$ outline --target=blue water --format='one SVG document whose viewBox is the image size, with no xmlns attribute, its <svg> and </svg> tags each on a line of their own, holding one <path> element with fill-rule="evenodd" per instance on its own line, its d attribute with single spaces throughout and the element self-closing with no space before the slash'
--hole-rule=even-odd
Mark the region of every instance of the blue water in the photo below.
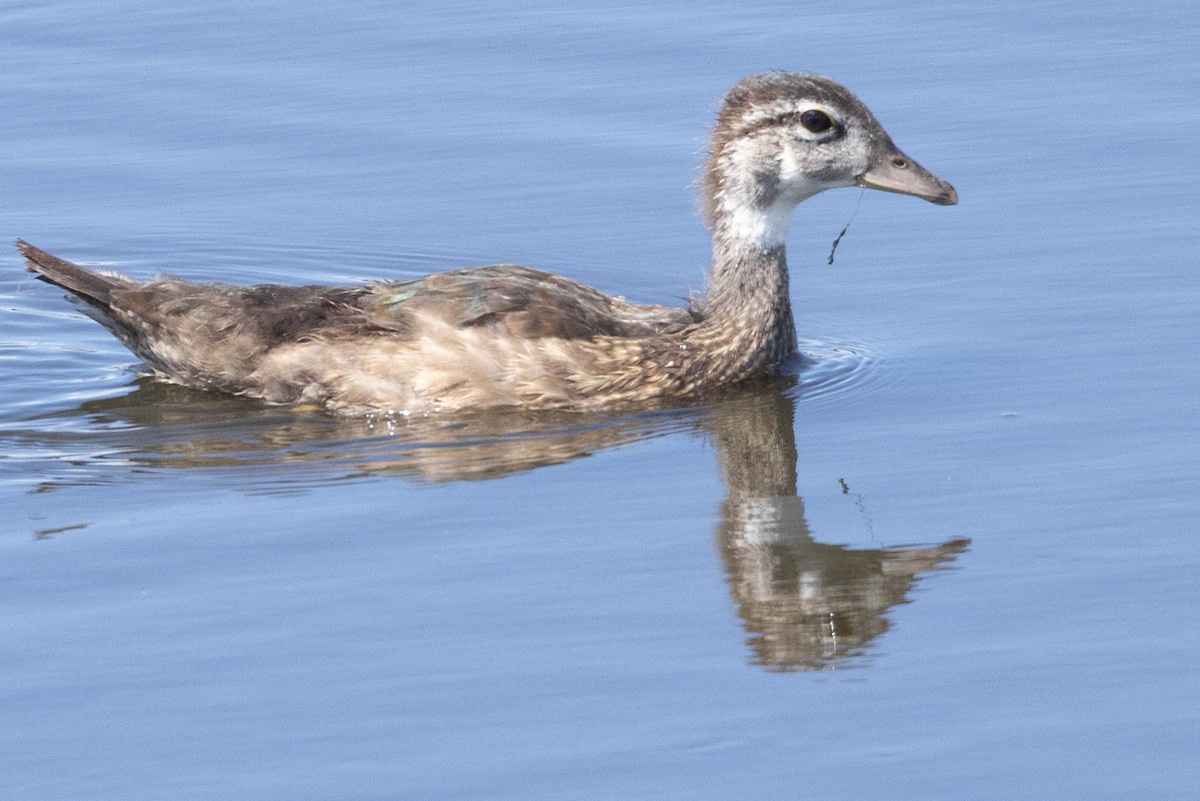
<svg viewBox="0 0 1200 801">
<path fill-rule="evenodd" d="M 1200 598 L 1195 523 L 1200 513 L 1196 351 L 1200 348 L 1199 17 L 1188 2 L 997 5 L 844 3 L 828 8 L 764 3 L 562 4 L 130 3 L 10 3 L 3 8 L 0 239 L 22 237 L 68 258 L 145 277 L 161 270 L 200 280 L 351 283 L 499 261 L 533 264 L 644 302 L 670 303 L 702 285 L 709 244 L 695 212 L 694 182 L 719 96 L 741 76 L 772 67 L 826 72 L 855 89 L 906 151 L 959 188 L 957 208 L 848 189 L 803 204 L 789 248 L 803 367 L 776 383 L 695 408 L 617 416 L 478 415 L 452 420 L 334 419 L 164 386 L 139 377 L 135 359 L 52 288 L 28 278 L 14 250 L 0 279 L 0 798 L 22 799 L 401 798 L 1196 798 L 1200 793 Z M 833 238 L 851 220 L 833 266 L 825 264 Z"/>
</svg>

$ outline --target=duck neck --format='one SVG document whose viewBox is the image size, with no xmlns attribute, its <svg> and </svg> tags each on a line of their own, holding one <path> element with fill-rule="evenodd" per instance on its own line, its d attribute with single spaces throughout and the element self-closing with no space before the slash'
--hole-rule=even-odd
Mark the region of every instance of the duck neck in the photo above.
<svg viewBox="0 0 1200 801">
<path fill-rule="evenodd" d="M 768 371 L 796 353 L 796 338 L 789 291 L 789 280 L 786 259 L 785 236 L 757 238 L 733 235 L 729 229 L 719 225 L 714 236 L 714 258 L 707 296 L 703 306 L 705 319 L 699 334 L 721 344 L 719 351 L 727 372 L 744 377 Z"/>
</svg>

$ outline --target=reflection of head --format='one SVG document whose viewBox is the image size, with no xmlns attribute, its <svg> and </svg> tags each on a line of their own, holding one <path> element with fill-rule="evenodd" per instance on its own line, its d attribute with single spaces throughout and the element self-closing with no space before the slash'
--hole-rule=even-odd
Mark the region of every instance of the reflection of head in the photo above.
<svg viewBox="0 0 1200 801">
<path fill-rule="evenodd" d="M 818 669 L 863 654 L 869 642 L 888 629 L 887 610 L 905 600 L 918 575 L 947 563 L 968 546 L 967 540 L 954 540 L 933 548 L 856 550 L 817 543 L 810 534 L 802 501 L 796 494 L 796 449 L 792 424 L 793 404 L 784 392 L 765 392 L 739 398 L 717 408 L 708 422 L 726 480 L 727 493 L 717 537 L 735 603 L 749 633 L 756 663 L 778 670 Z"/>
<path fill-rule="evenodd" d="M 939 568 L 965 549 L 967 541 L 952 541 L 936 547 L 906 550 L 855 550 L 815 542 L 809 535 L 799 497 L 760 498 L 758 503 L 726 504 L 718 534 L 734 600 L 748 632 L 756 663 L 779 670 L 817 669 L 863 654 L 869 642 L 888 629 L 887 611 L 896 604 L 904 603 L 919 574 Z"/>
</svg>

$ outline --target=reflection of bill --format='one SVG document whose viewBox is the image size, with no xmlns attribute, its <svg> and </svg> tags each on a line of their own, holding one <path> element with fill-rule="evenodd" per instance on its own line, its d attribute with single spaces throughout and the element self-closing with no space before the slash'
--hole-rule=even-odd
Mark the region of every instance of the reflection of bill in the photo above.
<svg viewBox="0 0 1200 801">
<path fill-rule="evenodd" d="M 810 535 L 801 498 L 796 495 L 796 450 L 793 431 L 793 403 L 784 392 L 763 392 L 715 409 L 709 421 L 728 491 L 717 536 L 735 603 L 749 633 L 755 663 L 777 670 L 819 669 L 864 653 L 869 642 L 889 628 L 887 611 L 904 600 L 919 574 L 940 568 L 969 546 L 968 540 L 953 540 L 937 546 L 912 549 L 851 549 L 818 543 Z"/>
<path fill-rule="evenodd" d="M 814 542 L 809 533 L 800 498 L 793 496 L 758 500 L 748 504 L 727 503 L 720 529 L 720 542 L 733 596 L 747 628 L 756 663 L 779 669 L 810 669 L 828 666 L 841 659 L 862 655 L 868 643 L 890 627 L 886 614 L 893 605 L 903 602 L 919 574 L 939 568 L 968 547 L 968 540 L 953 540 L 934 547 L 900 550 L 856 550 Z"/>
<path fill-rule="evenodd" d="M 45 476 L 39 491 L 74 483 L 111 482 L 122 464 L 136 481 L 144 468 L 210 470 L 212 478 L 267 492 L 303 493 L 312 487 L 353 476 L 397 474 L 411 480 L 442 482 L 487 479 L 562 463 L 605 449 L 672 432 L 701 431 L 713 440 L 726 485 L 718 543 L 736 606 L 749 633 L 755 662 L 774 669 L 814 669 L 863 653 L 868 643 L 888 628 L 887 610 L 904 600 L 919 574 L 942 567 L 969 545 L 965 539 L 925 548 L 852 550 L 813 541 L 797 490 L 797 454 L 793 426 L 794 404 L 788 391 L 794 379 L 784 378 L 729 394 L 711 405 L 605 417 L 521 412 L 493 412 L 449 418 L 348 420 L 269 407 L 143 380 L 138 391 L 117 398 L 89 401 L 73 413 L 88 416 L 85 432 L 71 432 L 71 445 L 99 455 L 90 470 L 86 454 L 72 459 L 70 477 Z M 44 443 L 54 454 L 53 465 L 63 464 L 62 440 Z M 24 448 L 36 450 L 38 434 L 33 429 L 23 435 Z M 261 469 L 286 463 L 287 471 Z"/>
</svg>

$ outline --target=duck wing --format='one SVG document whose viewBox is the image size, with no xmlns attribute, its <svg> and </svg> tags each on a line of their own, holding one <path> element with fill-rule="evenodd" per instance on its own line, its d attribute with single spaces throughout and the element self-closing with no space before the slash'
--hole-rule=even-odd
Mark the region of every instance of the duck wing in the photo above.
<svg viewBox="0 0 1200 801">
<path fill-rule="evenodd" d="M 374 285 L 362 302 L 380 327 L 400 332 L 419 332 L 422 322 L 431 319 L 456 328 L 483 327 L 498 336 L 532 339 L 547 337 L 566 339 L 591 339 L 598 336 L 641 337 L 673 332 L 697 321 L 698 315 L 692 309 L 632 304 L 570 279 L 518 265 L 491 265 L 435 274 L 415 280 Z"/>
<path fill-rule="evenodd" d="M 436 334 L 430 326 L 483 329 L 495 337 L 589 339 L 600 336 L 641 337 L 673 332 L 697 321 L 699 315 L 691 309 L 635 305 L 564 277 L 515 265 L 495 265 L 441 273 L 414 280 L 355 287 L 199 284 L 163 276 L 144 284 L 119 275 L 87 269 L 19 240 L 18 245 L 30 271 L 45 281 L 64 288 L 88 304 L 88 312 L 158 373 L 192 385 L 235 390 L 266 354 L 282 346 L 309 341 L 364 341 L 379 337 L 403 341 Z"/>
</svg>

